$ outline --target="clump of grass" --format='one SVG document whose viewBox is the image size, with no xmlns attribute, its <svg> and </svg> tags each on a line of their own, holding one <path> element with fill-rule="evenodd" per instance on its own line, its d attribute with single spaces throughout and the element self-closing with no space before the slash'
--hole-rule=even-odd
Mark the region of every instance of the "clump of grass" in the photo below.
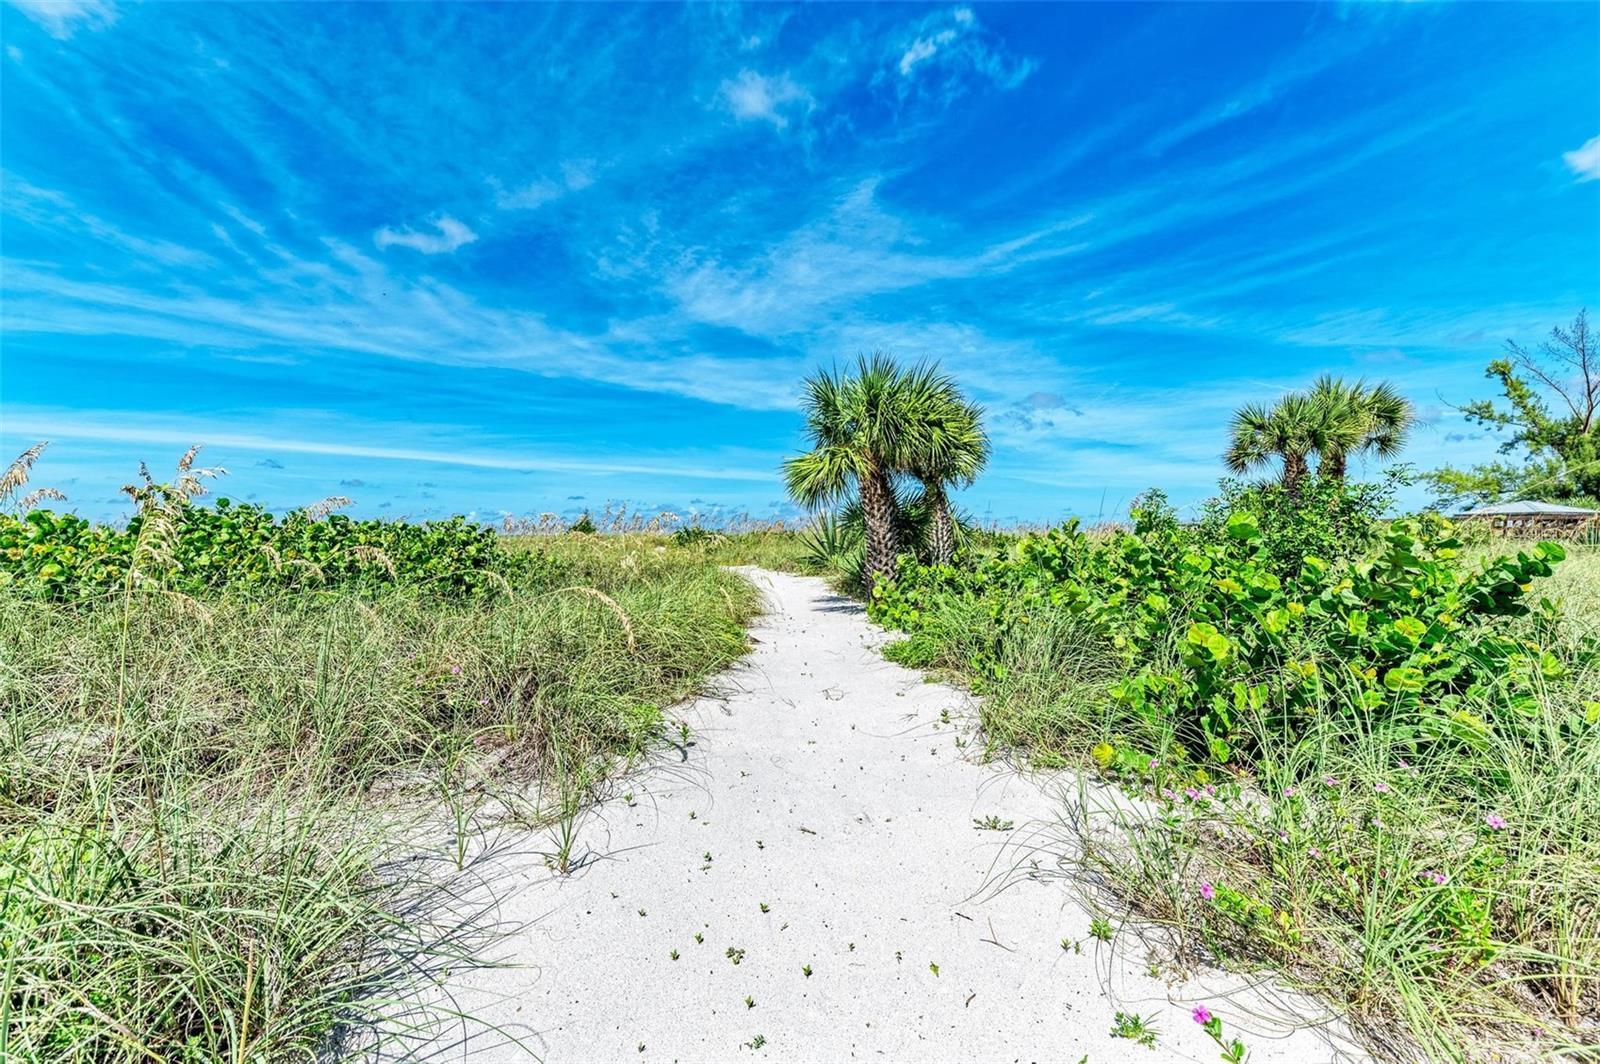
<svg viewBox="0 0 1600 1064">
<path fill-rule="evenodd" d="M 141 589 L 65 605 L 0 588 L 0 924 L 7 946 L 0 1057 L 107 1061 L 305 1059 L 341 1039 L 383 1037 L 382 1018 L 439 964 L 465 962 L 444 897 L 470 859 L 465 843 L 440 854 L 418 849 L 444 819 L 457 835 L 473 830 L 485 802 L 528 794 L 537 820 L 571 814 L 606 776 L 645 754 L 663 733 L 666 708 L 744 651 L 743 623 L 756 608 L 756 592 L 697 551 L 644 549 L 627 539 L 542 544 L 561 556 L 560 579 L 594 593 L 562 593 L 534 580 L 485 601 L 439 598 L 421 587 L 215 595 L 203 601 Z M 144 550 L 160 553 L 160 521 L 152 519 Z"/>
</svg>

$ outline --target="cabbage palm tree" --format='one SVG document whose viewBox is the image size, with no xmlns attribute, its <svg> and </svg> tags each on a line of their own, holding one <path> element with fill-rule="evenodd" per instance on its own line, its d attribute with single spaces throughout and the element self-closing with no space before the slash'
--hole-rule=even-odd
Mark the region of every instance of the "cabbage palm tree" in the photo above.
<svg viewBox="0 0 1600 1064">
<path fill-rule="evenodd" d="M 1224 456 L 1225 463 L 1232 472 L 1246 473 L 1282 459 L 1281 484 L 1293 494 L 1309 471 L 1309 458 L 1325 441 L 1326 411 L 1304 393 L 1289 393 L 1270 407 L 1259 404 L 1248 404 L 1234 413 L 1230 445 Z"/>
<path fill-rule="evenodd" d="M 926 543 L 929 559 L 936 564 L 949 563 L 955 551 L 955 522 L 950 509 L 946 484 L 969 485 L 988 460 L 989 442 L 981 424 L 982 409 L 963 397 L 950 377 L 931 368 L 920 367 L 908 375 L 908 388 L 918 395 L 913 406 L 922 422 L 919 430 L 910 436 L 918 450 L 907 456 L 907 471 L 921 483 L 923 500 L 930 515 Z"/>
<path fill-rule="evenodd" d="M 853 487 L 858 496 L 865 528 L 864 583 L 869 594 L 878 579 L 894 579 L 900 542 L 896 526 L 896 504 L 892 477 L 908 468 L 911 458 L 928 455 L 930 393 L 918 370 L 906 371 L 885 355 L 860 358 L 854 376 L 822 371 L 805 380 L 803 406 L 813 449 L 783 463 L 788 492 L 798 503 L 815 510 L 850 499 Z"/>
<path fill-rule="evenodd" d="M 1312 400 L 1322 406 L 1325 426 L 1319 446 L 1318 474 L 1337 480 L 1344 480 L 1349 456 L 1370 452 L 1379 457 L 1392 457 L 1403 448 L 1414 420 L 1412 405 L 1387 382 L 1368 387 L 1363 380 L 1352 384 L 1326 374 L 1315 381 L 1310 393 Z"/>
</svg>

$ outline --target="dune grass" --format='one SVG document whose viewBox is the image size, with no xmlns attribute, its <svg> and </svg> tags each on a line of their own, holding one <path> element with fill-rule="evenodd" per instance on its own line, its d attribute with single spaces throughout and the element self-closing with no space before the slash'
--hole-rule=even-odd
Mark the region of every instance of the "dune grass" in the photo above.
<svg viewBox="0 0 1600 1064">
<path fill-rule="evenodd" d="M 569 537 L 509 545 L 546 553 L 549 564 L 521 567 L 509 594 L 456 600 L 405 587 L 365 591 L 281 591 L 204 599 L 136 592 L 62 606 L 0 589 L 0 969 L 0 1060 L 236 1062 L 308 1058 L 331 1040 L 361 1027 L 465 949 L 442 907 L 468 847 L 418 852 L 442 814 L 515 789 L 539 818 L 560 821 L 605 777 L 642 755 L 667 729 L 669 707 L 745 651 L 744 623 L 758 606 L 754 591 L 701 550 L 675 548 L 666 536 Z M 558 830 L 550 856 L 555 868 L 565 859 Z"/>
</svg>

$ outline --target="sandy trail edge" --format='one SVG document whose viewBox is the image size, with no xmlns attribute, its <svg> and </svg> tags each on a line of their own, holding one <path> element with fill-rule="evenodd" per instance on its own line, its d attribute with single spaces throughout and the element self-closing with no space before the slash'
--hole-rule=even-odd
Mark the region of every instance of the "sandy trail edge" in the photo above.
<svg viewBox="0 0 1600 1064">
<path fill-rule="evenodd" d="M 476 901 L 497 914 L 505 933 L 491 951 L 507 968 L 456 970 L 430 999 L 474 1019 L 434 1021 L 426 1033 L 383 1056 L 444 1061 L 666 1061 L 776 1060 L 1214 1061 L 1219 1054 L 1189 1017 L 1191 1005 L 1203 1001 L 1249 1044 L 1254 1064 L 1364 1059 L 1308 1000 L 1213 973 L 1175 987 L 1146 974 L 1146 954 L 1127 933 L 1108 946 L 1088 937 L 1089 916 L 1058 879 L 1030 874 L 1053 863 L 1032 845 L 1061 808 L 1056 794 L 1074 778 L 1028 775 L 972 761 L 970 696 L 882 659 L 878 649 L 891 638 L 816 578 L 744 569 L 768 599 L 767 613 L 751 628 L 754 651 L 718 680 L 715 692 L 683 708 L 694 735 L 687 749 L 629 777 L 585 820 L 578 844 L 586 863 L 569 877 L 552 877 L 542 856 L 550 840 L 527 834 L 487 855 L 491 884 Z M 1108 1035 L 1118 1009 L 1154 1017 L 1160 1036 L 1154 1051 Z M 1011 833 L 975 829 L 974 820 L 992 815 L 1016 823 Z M 1062 949 L 1062 938 L 1082 941 L 1081 953 Z"/>
</svg>

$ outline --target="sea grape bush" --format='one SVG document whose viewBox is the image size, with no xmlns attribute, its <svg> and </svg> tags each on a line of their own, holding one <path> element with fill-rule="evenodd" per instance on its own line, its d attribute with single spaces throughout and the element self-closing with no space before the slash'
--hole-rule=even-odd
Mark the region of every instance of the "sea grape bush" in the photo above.
<svg viewBox="0 0 1600 1064">
<path fill-rule="evenodd" d="M 1181 528 L 1162 506 L 1136 509 L 1134 528 L 1105 538 L 1090 538 L 1073 522 L 961 567 L 904 564 L 900 581 L 877 590 L 869 608 L 878 621 L 912 633 L 959 597 L 985 606 L 991 635 L 964 665 L 982 681 L 1004 678 L 1004 642 L 1047 610 L 1064 609 L 1088 625 L 1123 666 L 1108 695 L 1128 712 L 1153 721 L 1172 721 L 1186 750 L 1220 763 L 1248 756 L 1245 717 L 1271 718 L 1277 730 L 1297 734 L 1316 714 L 1334 711 L 1404 721 L 1415 739 L 1474 743 L 1495 726 L 1519 727 L 1518 716 L 1536 715 L 1538 687 L 1563 677 L 1569 666 L 1532 636 L 1559 616 L 1557 604 L 1535 593 L 1535 583 L 1566 556 L 1560 544 L 1544 543 L 1469 568 L 1449 521 L 1432 514 L 1395 521 L 1377 535 L 1377 550 L 1361 561 L 1332 563 L 1311 554 L 1286 578 L 1253 513 L 1243 509 L 1226 518 L 1216 538 Z M 1563 723 L 1573 731 L 1595 727 L 1592 713 Z M 1484 720 L 1482 706 L 1504 707 L 1506 721 Z M 1529 624 L 1506 625 L 1508 617 L 1528 617 Z"/>
<path fill-rule="evenodd" d="M 219 498 L 213 507 L 182 503 L 157 514 L 147 509 L 122 528 L 97 525 L 75 515 L 37 509 L 21 517 L 0 514 L 0 584 L 57 600 L 97 596 L 129 586 L 151 584 L 191 594 L 209 591 L 291 586 L 310 588 L 407 583 L 445 594 L 470 594 L 504 588 L 508 574 L 522 575 L 549 562 L 541 552 L 505 553 L 494 532 L 461 518 L 420 524 L 353 519 L 337 513 L 316 520 L 302 510 L 278 518 L 261 507 Z"/>
</svg>

